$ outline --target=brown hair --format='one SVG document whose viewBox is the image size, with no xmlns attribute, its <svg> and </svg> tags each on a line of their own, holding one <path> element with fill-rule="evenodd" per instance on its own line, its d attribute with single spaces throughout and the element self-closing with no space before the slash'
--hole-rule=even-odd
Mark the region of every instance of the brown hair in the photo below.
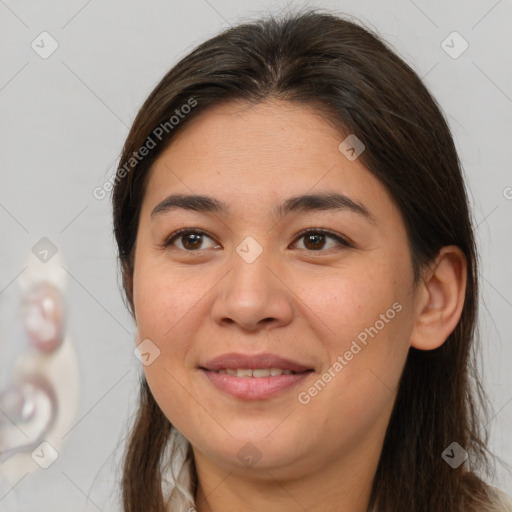
<svg viewBox="0 0 512 512">
<path fill-rule="evenodd" d="M 461 248 L 467 258 L 467 284 L 464 307 L 457 327 L 441 347 L 431 351 L 409 350 L 373 486 L 370 509 L 382 512 L 440 512 L 463 512 L 492 510 L 492 488 L 482 480 L 492 473 L 487 443 L 488 435 L 480 423 L 487 414 L 484 393 L 478 377 L 474 349 L 478 298 L 477 254 L 462 171 L 450 131 L 439 107 L 415 72 L 370 30 L 331 13 L 308 10 L 277 17 L 272 16 L 235 26 L 201 44 L 176 64 L 158 84 L 139 111 L 125 143 L 121 158 L 125 172 L 118 174 L 113 192 L 114 229 L 128 306 L 133 315 L 132 282 L 134 251 L 141 205 L 150 168 L 162 150 L 170 144 L 175 133 L 210 106 L 238 99 L 253 105 L 272 97 L 317 108 L 344 134 L 353 133 L 367 145 L 360 159 L 389 191 L 401 210 L 408 235 L 416 283 L 421 278 L 421 269 L 434 259 L 443 246 L 454 244 Z M 164 453 L 174 428 L 159 409 L 143 377 L 139 408 L 126 451 L 122 489 L 125 512 L 165 511 L 165 500 L 162 489 L 162 468 Z M 463 466 L 453 470 L 440 456 L 453 441 L 469 452 L 470 472 Z M 185 463 L 190 470 L 190 492 L 193 497 L 196 488 L 194 464 L 189 450 Z M 156 145 L 142 158 L 140 150 L 151 140 Z M 187 114 L 171 121 L 177 110 Z"/>
</svg>

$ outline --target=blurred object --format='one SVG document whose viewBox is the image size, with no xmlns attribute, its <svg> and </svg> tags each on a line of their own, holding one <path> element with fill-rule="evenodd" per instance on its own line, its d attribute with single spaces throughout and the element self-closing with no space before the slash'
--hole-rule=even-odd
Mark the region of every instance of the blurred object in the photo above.
<svg viewBox="0 0 512 512">
<path fill-rule="evenodd" d="M 3 413 L 0 417 L 0 464 L 15 453 L 22 451 L 31 451 L 41 442 L 51 426 L 55 418 L 56 412 L 55 398 L 48 384 L 41 381 L 26 381 L 12 387 L 0 394 L 0 409 Z"/>
<path fill-rule="evenodd" d="M 66 436 L 72 429 L 76 420 L 79 397 L 79 366 L 75 349 L 67 332 L 65 302 L 67 277 L 61 252 L 56 252 L 49 261 L 42 260 L 31 254 L 27 263 L 27 269 L 18 279 L 22 294 L 17 316 L 23 340 L 15 339 L 17 345 L 24 341 L 24 347 L 13 366 L 10 378 L 5 390 L 0 393 L 0 480 L 13 486 L 29 473 L 49 468 L 58 457 Z"/>
<path fill-rule="evenodd" d="M 29 291 L 22 306 L 23 323 L 26 331 L 33 346 L 44 352 L 50 352 L 57 349 L 61 344 L 63 340 L 63 303 L 61 295 L 59 291 L 55 286 L 48 282 L 39 282 Z"/>
</svg>

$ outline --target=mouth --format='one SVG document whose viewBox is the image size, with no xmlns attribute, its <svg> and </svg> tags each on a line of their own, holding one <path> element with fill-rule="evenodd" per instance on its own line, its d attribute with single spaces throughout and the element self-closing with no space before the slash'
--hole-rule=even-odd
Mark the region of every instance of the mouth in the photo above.
<svg viewBox="0 0 512 512">
<path fill-rule="evenodd" d="M 208 386 L 229 396 L 244 400 L 262 400 L 285 394 L 316 372 L 314 369 L 304 364 L 269 353 L 253 355 L 231 353 L 220 356 L 197 367 L 205 377 Z"/>
<path fill-rule="evenodd" d="M 209 370 L 206 368 L 201 368 L 202 370 L 209 371 L 222 375 L 227 375 L 244 378 L 259 378 L 272 377 L 284 375 L 295 375 L 314 371 L 311 369 L 298 372 L 287 369 L 277 368 L 258 368 L 254 369 L 244 368 L 239 368 L 235 369 L 229 368 L 224 368 L 217 370 Z"/>
</svg>

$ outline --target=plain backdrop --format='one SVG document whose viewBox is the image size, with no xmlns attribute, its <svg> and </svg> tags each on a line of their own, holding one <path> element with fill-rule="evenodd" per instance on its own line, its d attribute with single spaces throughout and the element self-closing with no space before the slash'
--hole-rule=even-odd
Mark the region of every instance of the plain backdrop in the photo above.
<svg viewBox="0 0 512 512">
<path fill-rule="evenodd" d="M 81 393 L 74 427 L 51 468 L 32 472 L 13 487 L 3 487 L 10 494 L 0 502 L 0 510 L 30 512 L 82 510 L 113 511 L 112 482 L 119 463 L 116 454 L 135 403 L 140 366 L 133 354 L 134 325 L 122 302 L 115 258 L 109 197 L 99 201 L 91 193 L 115 171 L 121 148 L 135 115 L 145 98 L 173 64 L 199 43 L 227 27 L 267 11 L 279 12 L 287 2 L 216 0 L 164 1 L 107 0 L 29 1 L 0 0 L 0 386 L 8 386 L 12 362 L 24 347 L 13 334 L 13 315 L 19 295 L 18 276 L 37 241 L 46 236 L 57 246 L 69 269 L 68 326 L 79 357 Z M 444 110 L 453 132 L 469 186 L 481 258 L 481 296 L 480 325 L 484 381 L 494 412 L 490 424 L 492 449 L 506 462 L 512 464 L 512 322 L 512 175 L 511 171 L 512 73 L 512 1 L 341 0 L 326 2 L 288 2 L 291 6 L 310 5 L 352 15 L 381 34 L 421 76 Z M 59 44 L 55 52 L 44 60 L 30 45 L 45 31 Z M 512 496 L 512 476 L 499 466 L 496 485 Z M 446 52 L 446 37 L 451 36 L 452 55 Z M 453 57 L 467 44 L 467 48 L 458 58 Z"/>
</svg>

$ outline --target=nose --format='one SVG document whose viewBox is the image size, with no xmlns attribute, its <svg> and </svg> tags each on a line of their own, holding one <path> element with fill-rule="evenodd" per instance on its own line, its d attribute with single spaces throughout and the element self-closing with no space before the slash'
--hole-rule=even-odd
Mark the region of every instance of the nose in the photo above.
<svg viewBox="0 0 512 512">
<path fill-rule="evenodd" d="M 283 269 L 278 265 L 270 251 L 263 250 L 256 258 L 246 258 L 243 251 L 234 252 L 232 258 L 233 265 L 231 271 L 219 282 L 218 294 L 215 298 L 211 312 L 213 320 L 220 325 L 235 327 L 248 331 L 252 331 L 275 328 L 284 326 L 291 322 L 294 314 L 293 299 L 293 293 L 286 280 Z"/>
</svg>

